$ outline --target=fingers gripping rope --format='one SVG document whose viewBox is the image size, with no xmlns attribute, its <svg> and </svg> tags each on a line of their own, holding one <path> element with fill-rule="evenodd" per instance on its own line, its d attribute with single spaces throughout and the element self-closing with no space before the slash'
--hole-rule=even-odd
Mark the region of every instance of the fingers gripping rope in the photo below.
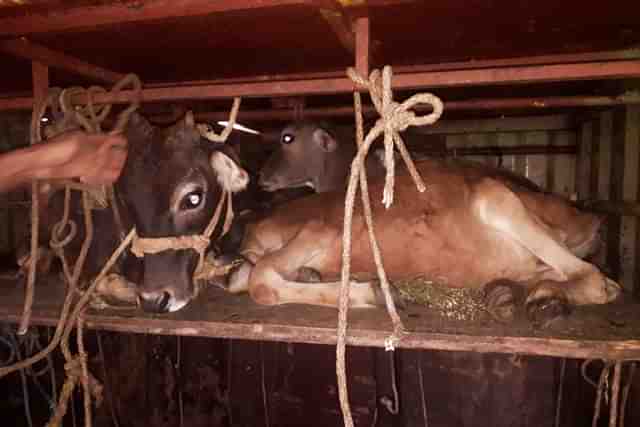
<svg viewBox="0 0 640 427">
<path fill-rule="evenodd" d="M 381 117 L 363 140 L 361 101 L 359 93 L 354 93 L 354 99 L 358 152 L 352 163 L 351 172 L 346 196 L 343 233 L 343 247 L 336 362 L 340 402 L 346 427 L 353 427 L 353 422 L 349 405 L 346 378 L 345 354 L 348 304 L 349 298 L 351 243 L 351 229 L 355 197 L 359 180 L 362 198 L 364 217 L 367 227 L 381 287 L 385 296 L 386 306 L 394 326 L 394 332 L 385 341 L 385 351 L 392 351 L 405 332 L 404 327 L 395 307 L 387 277 L 383 265 L 380 250 L 375 236 L 364 160 L 372 144 L 380 135 L 384 134 L 386 177 L 382 202 L 388 210 L 393 201 L 395 169 L 394 144 L 398 149 L 419 191 L 425 191 L 426 187 L 414 165 L 399 133 L 409 127 L 431 124 L 438 120 L 443 110 L 443 105 L 440 99 L 430 94 L 417 94 L 400 104 L 393 101 L 391 86 L 392 69 L 387 66 L 383 71 L 381 79 L 379 70 L 374 70 L 367 81 L 357 74 L 352 67 L 347 70 L 348 76 L 358 85 L 368 90 L 375 107 Z M 426 116 L 417 116 L 410 109 L 421 103 L 427 103 L 433 106 L 433 112 Z"/>
</svg>

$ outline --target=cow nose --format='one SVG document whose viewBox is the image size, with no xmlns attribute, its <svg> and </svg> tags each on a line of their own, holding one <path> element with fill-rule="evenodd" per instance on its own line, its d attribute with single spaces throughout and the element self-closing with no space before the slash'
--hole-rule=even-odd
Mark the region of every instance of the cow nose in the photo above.
<svg viewBox="0 0 640 427">
<path fill-rule="evenodd" d="M 165 290 L 161 292 L 151 293 L 141 293 L 139 296 L 141 306 L 143 310 L 147 312 L 158 313 L 165 313 L 169 311 L 169 303 L 171 299 L 171 294 Z"/>
</svg>

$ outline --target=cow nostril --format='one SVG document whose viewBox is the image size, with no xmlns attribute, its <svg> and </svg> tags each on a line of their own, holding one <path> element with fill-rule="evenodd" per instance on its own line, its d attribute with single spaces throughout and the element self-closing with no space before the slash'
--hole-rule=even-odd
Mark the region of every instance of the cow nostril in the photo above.
<svg viewBox="0 0 640 427">
<path fill-rule="evenodd" d="M 169 292 L 165 291 L 164 291 L 157 301 L 157 306 L 159 311 L 163 312 L 164 310 L 165 312 L 168 307 L 168 306 L 171 296 Z"/>
</svg>

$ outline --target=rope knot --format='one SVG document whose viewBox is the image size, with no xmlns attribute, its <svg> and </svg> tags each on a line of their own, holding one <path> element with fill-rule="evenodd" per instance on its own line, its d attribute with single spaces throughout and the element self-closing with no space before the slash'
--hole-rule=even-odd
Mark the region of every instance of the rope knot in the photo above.
<svg viewBox="0 0 640 427">
<path fill-rule="evenodd" d="M 372 71 L 368 80 L 359 75 L 352 67 L 347 70 L 348 77 L 356 84 L 368 90 L 374 106 L 380 117 L 373 128 L 367 136 L 368 144 L 364 144 L 359 150 L 368 150 L 370 143 L 383 133 L 384 137 L 386 178 L 382 201 L 386 208 L 390 207 L 393 202 L 394 193 L 395 171 L 394 143 L 400 153 L 419 191 L 424 192 L 426 187 L 409 155 L 400 133 L 406 130 L 410 126 L 420 126 L 434 123 L 439 119 L 443 111 L 443 103 L 438 97 L 427 93 L 414 95 L 405 101 L 400 103 L 394 101 L 391 85 L 392 70 L 390 66 L 385 66 L 381 76 L 379 70 Z M 429 104 L 434 111 L 424 116 L 419 116 L 411 109 L 420 104 Z"/>
</svg>

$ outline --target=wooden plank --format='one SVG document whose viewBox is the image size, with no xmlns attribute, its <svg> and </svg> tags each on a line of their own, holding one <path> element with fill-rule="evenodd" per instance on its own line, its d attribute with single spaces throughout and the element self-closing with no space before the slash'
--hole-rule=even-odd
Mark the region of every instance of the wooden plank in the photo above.
<svg viewBox="0 0 640 427">
<path fill-rule="evenodd" d="M 411 305 L 401 314 L 409 333 L 400 343 L 398 347 L 463 351 L 513 353 L 583 358 L 640 358 L 640 318 L 636 315 L 640 310 L 640 303 L 576 307 L 572 315 L 562 324 L 562 328 L 545 331 L 535 330 L 525 319 L 504 325 L 493 322 L 458 322 L 444 318 L 422 306 Z M 292 304 L 272 307 L 257 305 L 244 295 L 239 296 L 229 295 L 220 290 L 211 288 L 205 292 L 185 310 L 161 316 L 156 316 L 138 311 L 91 311 L 87 316 L 87 327 L 125 332 L 167 335 L 196 336 L 323 344 L 336 344 L 336 315 L 335 309 Z M 393 328 L 385 310 L 355 310 L 351 313 L 347 343 L 356 346 L 381 347 Z M 57 278 L 41 278 L 42 285 L 37 288 L 32 320 L 32 324 L 52 326 L 57 323 L 63 295 L 63 287 Z M 22 289 L 11 282 L 0 281 L 0 321 L 16 322 L 21 314 L 23 299 Z M 624 324 L 624 328 L 611 328 L 611 323 Z"/>
<path fill-rule="evenodd" d="M 593 133 L 593 126 L 592 122 L 585 122 L 580 125 L 578 133 L 578 143 L 579 147 L 577 159 L 576 174 L 576 189 L 578 200 L 588 200 L 591 196 L 591 190 L 590 186 L 591 180 L 591 168 Z"/>
<path fill-rule="evenodd" d="M 576 192 L 575 184 L 576 156 L 554 156 L 553 160 L 554 164 L 554 185 L 552 188 L 553 191 L 566 197 L 571 198 Z M 575 144 L 576 134 L 574 131 L 558 131 L 555 136 L 555 142 L 559 145 L 571 145 Z"/>
<path fill-rule="evenodd" d="M 625 157 L 625 147 L 626 112 L 623 107 L 614 111 L 612 124 L 613 128 L 612 143 L 612 172 L 610 186 L 610 200 L 614 202 L 621 202 L 623 199 L 623 189 Z M 619 280 L 621 269 L 621 255 L 620 251 L 621 239 L 621 218 L 617 216 L 610 216 L 608 222 L 607 259 L 607 264 L 614 280 Z"/>
<path fill-rule="evenodd" d="M 528 171 L 528 178 L 540 187 L 544 189 L 547 188 L 547 176 L 548 160 L 549 156 L 543 155 L 527 155 Z M 532 146 L 538 146 L 543 147 L 548 145 L 549 143 L 548 133 L 541 131 L 534 131 L 532 132 L 525 132 L 525 140 L 527 145 Z"/>
<path fill-rule="evenodd" d="M 420 127 L 415 129 L 416 133 L 429 134 L 489 133 L 502 132 L 535 131 L 567 130 L 573 127 L 570 117 L 567 115 L 551 115 L 546 116 L 506 117 L 494 119 L 481 119 L 453 120 L 439 121 L 431 126 L 425 127 Z"/>
<path fill-rule="evenodd" d="M 599 114 L 599 127 L 597 143 L 598 151 L 597 158 L 594 159 L 597 161 L 597 185 L 594 193 L 599 200 L 609 200 L 610 196 L 610 186 L 612 170 L 611 171 L 612 149 L 612 112 L 605 112 Z M 608 270 L 606 244 L 602 246 L 594 258 L 595 264 Z M 600 234 L 603 242 L 607 242 L 609 233 L 607 221 L 606 221 Z"/>
<path fill-rule="evenodd" d="M 638 110 L 634 107 L 627 107 L 626 114 L 624 134 L 624 154 L 623 181 L 622 197 L 624 201 L 637 201 L 640 188 L 638 172 L 638 165 L 640 162 L 640 146 L 638 143 Z M 639 231 L 636 217 L 624 216 L 621 221 L 621 239 L 620 243 L 621 265 L 621 273 L 620 280 L 623 287 L 632 292 L 637 279 L 636 272 L 637 246 L 637 235 Z"/>
<path fill-rule="evenodd" d="M 124 74 L 115 72 L 89 63 L 61 52 L 55 51 L 22 38 L 20 39 L 0 40 L 0 51 L 10 54 L 17 57 L 39 62 L 50 67 L 64 70 L 76 74 L 94 79 L 101 82 L 114 83 L 123 78 Z"/>
</svg>

